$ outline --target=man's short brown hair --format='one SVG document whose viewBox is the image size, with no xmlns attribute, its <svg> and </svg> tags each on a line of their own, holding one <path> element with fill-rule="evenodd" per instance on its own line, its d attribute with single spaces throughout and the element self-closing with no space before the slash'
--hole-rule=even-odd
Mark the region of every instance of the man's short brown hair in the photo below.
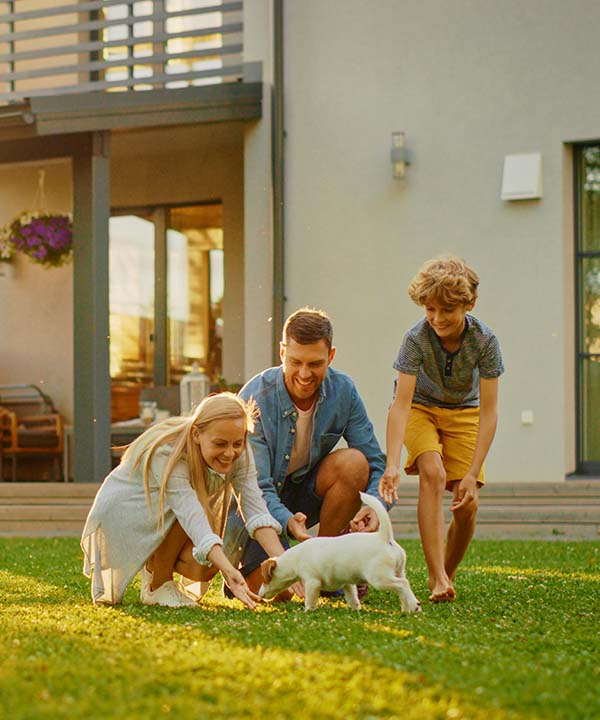
<svg viewBox="0 0 600 720">
<path fill-rule="evenodd" d="M 287 318 L 283 330 L 283 340 L 284 344 L 293 338 L 297 343 L 305 345 L 316 343 L 323 339 L 330 351 L 332 347 L 333 337 L 333 329 L 331 321 L 324 311 L 308 307 L 303 307 L 296 311 Z"/>
</svg>

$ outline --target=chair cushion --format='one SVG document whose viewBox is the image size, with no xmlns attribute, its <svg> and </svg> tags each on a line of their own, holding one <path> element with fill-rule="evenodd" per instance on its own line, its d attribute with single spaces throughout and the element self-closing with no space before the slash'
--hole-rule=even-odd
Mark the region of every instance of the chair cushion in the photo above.
<svg viewBox="0 0 600 720">
<path fill-rule="evenodd" d="M 58 447 L 59 439 L 56 432 L 35 428 L 25 429 L 27 428 L 20 428 L 17 433 L 19 446 L 23 447 L 40 448 L 54 448 Z"/>
</svg>

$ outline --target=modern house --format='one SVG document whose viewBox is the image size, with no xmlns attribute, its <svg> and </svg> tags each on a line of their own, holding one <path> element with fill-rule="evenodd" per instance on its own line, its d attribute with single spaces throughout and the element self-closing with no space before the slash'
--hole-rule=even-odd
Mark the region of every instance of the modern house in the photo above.
<svg viewBox="0 0 600 720">
<path fill-rule="evenodd" d="M 111 421 L 136 407 L 140 387 L 176 385 L 195 360 L 215 379 L 238 384 L 277 359 L 277 343 L 284 315 L 307 303 L 329 311 L 335 327 L 336 366 L 354 376 L 382 442 L 394 375 L 391 365 L 405 331 L 423 315 L 405 294 L 408 283 L 424 259 L 447 251 L 463 255 L 481 274 L 480 298 L 474 313 L 498 333 L 507 369 L 501 381 L 499 430 L 488 462 L 489 479 L 508 482 L 561 481 L 572 475 L 600 476 L 600 100 L 594 90 L 597 73 L 596 40 L 600 6 L 591 0 L 482 1 L 388 0 L 372 3 L 356 0 L 247 0 L 233 3 L 213 0 L 22 0 L 0 3 L 0 226 L 26 209 L 74 213 L 74 263 L 49 270 L 16 256 L 13 273 L 0 276 L 0 383 L 34 383 L 50 394 L 73 431 L 75 480 L 100 482 L 110 465 Z"/>
</svg>

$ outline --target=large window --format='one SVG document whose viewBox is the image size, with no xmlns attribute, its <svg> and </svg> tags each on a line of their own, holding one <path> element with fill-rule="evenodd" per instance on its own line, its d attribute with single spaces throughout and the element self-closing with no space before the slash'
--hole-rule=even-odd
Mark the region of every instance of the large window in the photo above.
<svg viewBox="0 0 600 720">
<path fill-rule="evenodd" d="M 139 394 L 141 387 L 177 385 L 195 361 L 215 381 L 222 373 L 222 349 L 224 274 L 222 207 L 219 203 L 175 207 L 159 207 L 121 211 L 110 218 L 110 369 L 113 387 L 113 420 L 137 416 Z"/>
<path fill-rule="evenodd" d="M 577 208 L 575 269 L 576 275 L 577 300 L 576 304 L 577 312 L 576 324 L 577 330 L 577 386 L 578 430 L 577 435 L 578 473 L 600 474 L 600 144 L 579 147 L 576 152 L 576 200 Z"/>
</svg>

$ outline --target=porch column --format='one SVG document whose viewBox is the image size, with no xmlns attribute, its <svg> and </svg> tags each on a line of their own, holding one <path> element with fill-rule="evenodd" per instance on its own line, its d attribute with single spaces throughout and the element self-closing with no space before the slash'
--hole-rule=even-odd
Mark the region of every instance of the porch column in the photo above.
<svg viewBox="0 0 600 720">
<path fill-rule="evenodd" d="M 108 284 L 109 262 L 109 223 L 110 207 L 109 184 L 109 156 L 110 132 L 95 132 L 83 135 L 72 156 L 73 178 L 74 288 L 74 476 L 76 482 L 101 482 L 110 470 L 110 397 L 109 355 L 109 299 Z"/>
</svg>

